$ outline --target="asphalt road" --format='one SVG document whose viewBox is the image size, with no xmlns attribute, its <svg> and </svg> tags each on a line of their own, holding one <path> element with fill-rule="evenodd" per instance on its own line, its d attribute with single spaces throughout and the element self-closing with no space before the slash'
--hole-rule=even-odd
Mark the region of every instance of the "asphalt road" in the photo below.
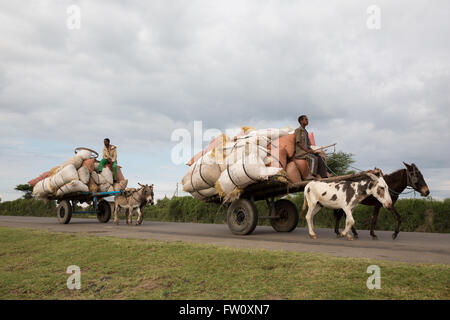
<svg viewBox="0 0 450 320">
<path fill-rule="evenodd" d="M 204 224 L 144 221 L 141 226 L 127 226 L 122 218 L 120 226 L 114 225 L 111 221 L 106 224 L 99 223 L 96 219 L 88 219 L 72 218 L 70 224 L 64 225 L 58 223 L 57 218 L 22 217 L 12 216 L 0 216 L 0 226 L 39 229 L 57 232 L 76 233 L 103 236 L 112 236 L 126 238 L 142 238 L 169 241 L 181 241 L 212 244 L 223 246 L 246 248 L 257 248 L 273 250 L 282 250 L 325 253 L 333 256 L 377 259 L 418 263 L 429 263 L 450 264 L 450 234 L 401 232 L 396 240 L 391 240 L 392 231 L 377 231 L 378 240 L 372 240 L 368 231 L 363 230 L 359 231 L 360 238 L 352 241 L 336 237 L 332 229 L 315 229 L 318 239 L 314 240 L 309 238 L 305 228 L 298 228 L 290 233 L 277 233 L 270 227 L 258 226 L 252 235 L 244 236 L 233 235 L 225 224 Z"/>
</svg>

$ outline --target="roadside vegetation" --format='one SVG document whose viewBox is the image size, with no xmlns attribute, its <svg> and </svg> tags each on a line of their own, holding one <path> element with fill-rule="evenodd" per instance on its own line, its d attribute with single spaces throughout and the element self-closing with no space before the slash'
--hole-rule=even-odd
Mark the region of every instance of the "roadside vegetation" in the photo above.
<svg viewBox="0 0 450 320">
<path fill-rule="evenodd" d="M 374 260 L 331 257 L 320 254 L 254 249 L 239 249 L 187 243 L 73 235 L 36 230 L 7 228 L 1 227 L 0 232 L 1 247 L 0 252 L 0 299 L 450 299 L 450 267 L 446 265 L 413 264 Z M 67 288 L 67 268 L 72 265 L 80 266 L 81 272 L 81 290 L 71 290 Z M 369 276 L 366 269 L 371 265 L 379 265 L 381 272 L 381 289 L 368 290 L 366 283 Z"/>
<path fill-rule="evenodd" d="M 226 207 L 203 202 L 190 197 L 174 197 L 170 199 L 166 198 L 157 201 L 155 206 L 147 206 L 143 211 L 145 220 L 162 221 L 206 223 L 226 223 Z M 395 205 L 402 217 L 401 232 L 427 232 L 450 233 L 450 199 L 439 201 L 429 197 L 425 199 L 423 198 L 399 199 Z M 55 201 L 51 201 L 46 204 L 42 201 L 34 200 L 31 195 L 32 189 L 28 184 L 17 185 L 15 189 L 24 192 L 22 199 L 0 203 L 0 215 L 27 216 L 56 217 L 55 211 L 56 205 Z M 327 155 L 328 165 L 332 172 L 337 175 L 343 175 L 355 172 L 349 169 L 354 162 L 353 154 L 340 151 L 335 153 Z M 354 214 L 357 229 L 366 230 L 370 229 L 370 224 L 373 208 L 361 205 L 355 209 Z M 382 207 L 377 223 L 376 230 L 394 230 L 396 223 L 394 216 L 387 210 Z M 316 227 L 329 228 L 334 228 L 334 217 L 331 210 L 324 208 L 315 217 L 314 223 Z M 286 197 L 295 203 L 300 213 L 303 202 L 303 194 L 299 193 Z M 256 206 L 260 215 L 268 215 L 267 208 L 265 201 L 257 201 Z M 299 227 L 306 227 L 306 222 L 302 216 L 299 222 Z M 270 225 L 269 220 L 260 220 L 259 225 Z M 95 218 L 95 215 L 84 215 L 77 214 L 76 217 L 86 217 Z M 345 223 L 345 217 L 341 221 L 341 229 Z"/>
<path fill-rule="evenodd" d="M 145 220 L 156 221 L 191 222 L 198 223 L 226 223 L 226 207 L 200 201 L 190 197 L 172 197 L 159 200 L 154 206 L 146 206 L 143 211 Z M 401 199 L 397 201 L 396 207 L 402 216 L 401 232 L 427 232 L 450 233 L 450 198 L 440 202 L 429 198 L 427 199 Z M 53 201 L 46 204 L 42 201 L 19 199 L 18 200 L 0 203 L 0 215 L 25 216 L 56 217 L 56 205 Z M 372 207 L 360 205 L 355 209 L 354 214 L 357 229 L 364 230 L 370 229 L 370 221 L 373 211 Z M 334 216 L 331 210 L 324 208 L 315 216 L 315 227 L 328 228 L 334 228 Z M 396 221 L 391 213 L 383 208 L 380 212 L 376 230 L 394 230 Z M 286 197 L 295 203 L 300 212 L 303 201 L 303 193 Z M 267 204 L 263 201 L 257 201 L 256 206 L 260 215 L 267 215 Z M 299 222 L 299 227 L 306 227 L 306 221 L 302 217 Z M 269 220 L 260 220 L 258 225 L 269 225 Z M 82 215 L 78 214 L 73 217 L 97 217 L 94 215 Z M 345 217 L 341 221 L 341 229 L 344 225 Z"/>
</svg>

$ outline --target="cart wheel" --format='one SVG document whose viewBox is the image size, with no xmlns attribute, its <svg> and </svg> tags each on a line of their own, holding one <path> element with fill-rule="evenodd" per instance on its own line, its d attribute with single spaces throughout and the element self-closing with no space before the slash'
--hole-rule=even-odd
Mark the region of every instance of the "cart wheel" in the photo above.
<svg viewBox="0 0 450 320">
<path fill-rule="evenodd" d="M 272 227 L 278 232 L 290 232 L 294 230 L 297 226 L 299 221 L 299 216 L 297 208 L 294 203 L 286 199 L 281 199 L 275 202 L 275 214 L 280 217 L 276 219 L 270 219 Z"/>
<path fill-rule="evenodd" d="M 66 200 L 62 200 L 58 205 L 56 209 L 58 219 L 59 223 L 63 224 L 67 224 L 70 222 L 72 215 L 72 206 L 70 202 Z"/>
<path fill-rule="evenodd" d="M 258 219 L 258 212 L 253 202 L 247 199 L 238 199 L 232 203 L 229 207 L 227 211 L 227 223 L 230 229 L 233 234 L 242 235 L 248 235 L 252 233 L 256 227 Z"/>
<path fill-rule="evenodd" d="M 105 200 L 101 200 L 98 204 L 98 208 L 97 217 L 98 221 L 102 223 L 106 223 L 110 220 L 111 214 L 111 207 L 109 203 Z"/>
</svg>

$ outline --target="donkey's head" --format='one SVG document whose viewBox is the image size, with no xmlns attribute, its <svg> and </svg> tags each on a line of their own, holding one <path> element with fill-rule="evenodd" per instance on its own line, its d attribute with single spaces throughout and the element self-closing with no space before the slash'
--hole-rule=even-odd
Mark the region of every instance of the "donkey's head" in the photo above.
<svg viewBox="0 0 450 320">
<path fill-rule="evenodd" d="M 414 163 L 410 165 L 404 162 L 402 163 L 406 166 L 407 185 L 411 187 L 416 191 L 418 192 L 423 196 L 428 196 L 430 193 L 429 189 L 420 171 Z"/>
<path fill-rule="evenodd" d="M 382 204 L 384 208 L 388 208 L 392 206 L 393 203 L 389 192 L 389 188 L 383 177 L 381 173 L 379 177 L 374 174 L 370 172 L 365 173 L 373 181 L 370 181 L 367 191 L 367 193 L 372 195 Z"/>
<path fill-rule="evenodd" d="M 143 185 L 139 183 L 138 183 L 141 188 L 142 192 L 141 196 L 146 199 L 146 203 L 151 203 L 149 204 L 154 205 L 154 199 L 153 184 L 151 185 Z"/>
</svg>

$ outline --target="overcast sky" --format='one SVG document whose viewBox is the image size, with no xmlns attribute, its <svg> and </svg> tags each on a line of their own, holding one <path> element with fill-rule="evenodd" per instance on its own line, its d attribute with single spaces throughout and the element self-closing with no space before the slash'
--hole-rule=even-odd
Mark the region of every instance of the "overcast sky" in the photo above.
<svg viewBox="0 0 450 320">
<path fill-rule="evenodd" d="M 435 198 L 450 198 L 450 41 L 449 1 L 329 1 L 322 3 L 301 0 L 255 1 L 240 0 L 138 1 L 12 1 L 0 0 L 0 196 L 4 201 L 21 197 L 12 189 L 72 157 L 74 147 L 83 146 L 101 151 L 104 137 L 109 137 L 118 148 L 118 161 L 133 187 L 139 182 L 155 184 L 156 197 L 171 196 L 188 167 L 171 163 L 171 150 L 177 143 L 170 140 L 173 130 L 180 128 L 192 129 L 194 121 L 203 121 L 203 128 L 228 129 L 250 124 L 259 128 L 290 126 L 296 128 L 299 114 L 308 114 L 310 121 L 309 131 L 313 131 L 319 146 L 337 142 L 337 149 L 355 154 L 355 167 L 366 169 L 378 166 L 387 174 L 402 167 L 402 161 L 417 163 Z M 380 29 L 369 29 L 367 7 L 377 5 L 380 10 Z M 81 29 L 70 29 L 73 13 L 66 10 L 76 4 L 81 10 Z"/>
</svg>

